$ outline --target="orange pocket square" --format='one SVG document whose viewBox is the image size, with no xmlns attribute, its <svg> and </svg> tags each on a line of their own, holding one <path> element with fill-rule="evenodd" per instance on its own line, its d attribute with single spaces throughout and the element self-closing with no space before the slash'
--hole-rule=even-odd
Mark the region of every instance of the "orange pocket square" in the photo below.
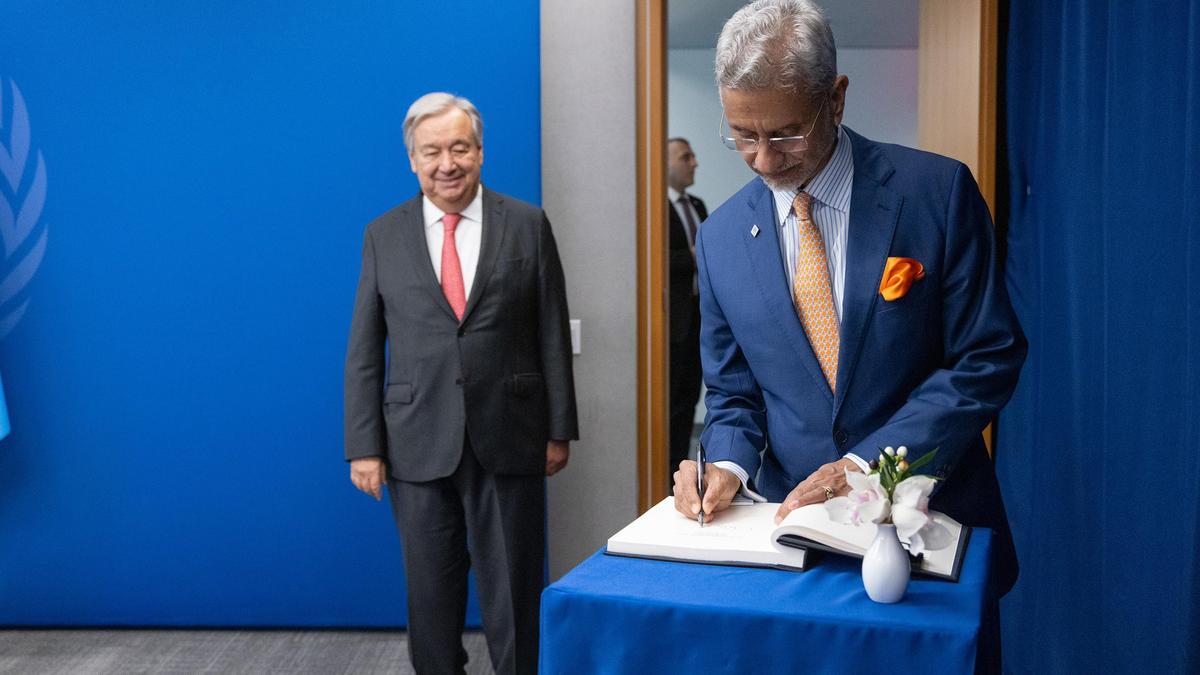
<svg viewBox="0 0 1200 675">
<path fill-rule="evenodd" d="M 906 295 L 914 282 L 924 277 L 924 269 L 922 264 L 914 259 L 902 257 L 888 257 L 879 290 L 885 301 L 894 301 Z"/>
</svg>

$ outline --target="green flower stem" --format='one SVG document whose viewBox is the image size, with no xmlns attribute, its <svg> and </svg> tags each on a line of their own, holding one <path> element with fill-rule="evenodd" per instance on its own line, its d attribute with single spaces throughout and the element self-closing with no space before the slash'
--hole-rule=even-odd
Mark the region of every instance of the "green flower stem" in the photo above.
<svg viewBox="0 0 1200 675">
<path fill-rule="evenodd" d="M 916 470 L 932 461 L 939 448 L 935 448 L 912 462 L 903 471 L 899 467 L 900 458 L 887 454 L 880 449 L 878 468 L 871 472 L 876 473 L 880 476 L 880 485 L 886 494 L 889 502 L 893 501 L 893 491 L 900 482 L 915 474 Z M 939 480 L 936 476 L 933 480 Z"/>
</svg>

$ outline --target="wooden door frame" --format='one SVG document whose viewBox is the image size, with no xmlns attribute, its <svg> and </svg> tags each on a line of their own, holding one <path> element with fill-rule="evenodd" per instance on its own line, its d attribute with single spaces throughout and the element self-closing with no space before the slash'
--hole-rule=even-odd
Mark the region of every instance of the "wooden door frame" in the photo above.
<svg viewBox="0 0 1200 675">
<path fill-rule="evenodd" d="M 997 142 L 998 106 L 999 0 L 921 0 L 919 21 L 918 76 L 918 144 L 922 149 L 959 159 L 971 169 L 994 219 L 997 211 Z M 995 426 L 992 422 L 983 433 L 989 453 L 994 453 Z"/>
<path fill-rule="evenodd" d="M 666 162 L 667 74 L 666 0 L 636 0 L 636 45 L 637 351 L 637 506 L 639 515 L 666 496 L 668 475 L 669 383 L 668 356 Z M 959 159 L 970 167 L 994 214 L 996 189 L 998 9 L 1000 0 L 921 0 L 918 57 L 918 134 L 920 147 Z M 984 433 L 991 449 L 992 432 Z"/>
<path fill-rule="evenodd" d="M 639 514 L 663 499 L 667 494 L 668 462 L 669 395 L 667 290 L 666 99 L 666 0 L 636 0 L 636 79 L 637 317 L 638 386 L 637 405 L 637 505 Z"/>
</svg>

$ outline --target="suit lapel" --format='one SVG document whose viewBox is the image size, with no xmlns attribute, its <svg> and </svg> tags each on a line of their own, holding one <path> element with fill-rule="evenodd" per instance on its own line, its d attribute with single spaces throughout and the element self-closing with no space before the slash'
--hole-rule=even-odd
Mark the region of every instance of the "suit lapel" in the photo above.
<svg viewBox="0 0 1200 675">
<path fill-rule="evenodd" d="M 884 185 L 895 169 L 880 155 L 872 142 L 848 130 L 854 154 L 854 173 L 850 210 L 845 283 L 839 352 L 839 364 L 834 412 L 835 419 L 851 384 L 868 324 L 878 297 L 878 288 L 894 234 L 903 199 Z"/>
<path fill-rule="evenodd" d="M 481 186 L 483 193 L 483 205 L 484 221 L 482 227 L 482 235 L 481 248 L 471 293 L 467 300 L 463 316 L 463 323 L 468 319 L 483 293 L 491 276 L 504 235 L 506 226 L 506 213 L 503 197 Z"/>
<path fill-rule="evenodd" d="M 833 395 L 800 323 L 791 294 L 792 283 L 788 279 L 781 259 L 778 221 L 772 192 L 760 183 L 760 190 L 750 198 L 748 205 L 753 215 L 753 224 L 759 229 L 756 236 L 753 231 L 754 227 L 748 226 L 742 233 L 752 271 L 766 302 L 768 311 L 779 323 L 781 336 L 792 346 L 814 383 L 832 404 Z"/>
</svg>

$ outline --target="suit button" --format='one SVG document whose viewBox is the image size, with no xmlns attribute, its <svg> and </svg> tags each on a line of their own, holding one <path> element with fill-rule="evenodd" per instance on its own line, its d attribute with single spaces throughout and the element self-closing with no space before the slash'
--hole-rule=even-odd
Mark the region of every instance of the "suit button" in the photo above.
<svg viewBox="0 0 1200 675">
<path fill-rule="evenodd" d="M 464 333 L 466 332 L 464 328 L 459 328 L 457 332 L 458 337 L 462 337 L 466 334 Z"/>
<path fill-rule="evenodd" d="M 847 443 L 848 439 L 848 434 L 843 430 L 840 429 L 835 432 L 834 437 L 835 443 L 839 446 L 843 446 Z"/>
<path fill-rule="evenodd" d="M 456 385 L 460 385 L 461 386 L 464 382 L 464 378 L 460 377 L 455 379 L 455 383 Z"/>
</svg>

